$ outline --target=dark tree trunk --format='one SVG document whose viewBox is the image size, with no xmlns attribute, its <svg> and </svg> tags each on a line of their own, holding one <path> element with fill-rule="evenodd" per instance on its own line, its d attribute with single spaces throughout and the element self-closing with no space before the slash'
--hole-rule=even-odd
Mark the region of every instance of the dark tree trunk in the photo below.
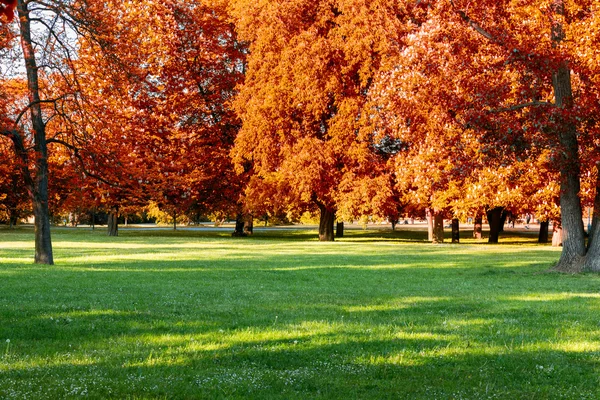
<svg viewBox="0 0 600 400">
<path fill-rule="evenodd" d="M 434 239 L 434 218 L 432 210 L 428 208 L 426 208 L 426 218 L 428 230 L 428 241 L 433 243 Z"/>
<path fill-rule="evenodd" d="M 432 214 L 433 218 L 433 234 L 432 243 L 436 244 L 440 244 L 444 242 L 444 234 L 443 217 L 443 213 L 438 210 L 434 210 Z"/>
<path fill-rule="evenodd" d="M 490 235 L 487 243 L 499 243 L 499 237 L 502 220 L 503 207 L 495 207 L 487 212 L 488 223 L 490 228 Z"/>
<path fill-rule="evenodd" d="M 173 213 L 173 229 L 174 231 L 177 230 L 177 213 L 175 210 Z"/>
<path fill-rule="evenodd" d="M 553 227 L 552 246 L 555 247 L 559 247 L 563 245 L 563 232 L 560 221 L 556 220 L 557 221 L 553 221 Z"/>
<path fill-rule="evenodd" d="M 548 243 L 549 237 L 549 221 L 542 221 L 541 223 L 540 221 L 540 226 L 538 239 L 538 243 Z"/>
<path fill-rule="evenodd" d="M 460 241 L 459 221 L 457 218 L 453 218 L 455 219 L 452 219 L 452 243 L 459 243 Z"/>
<path fill-rule="evenodd" d="M 237 237 L 244 237 L 247 235 L 244 231 L 244 221 L 243 214 L 239 213 L 241 214 L 237 214 L 236 219 L 234 233 L 233 231 L 232 236 Z"/>
<path fill-rule="evenodd" d="M 17 224 L 18 220 L 18 214 L 16 209 L 14 208 L 10 208 L 9 213 L 10 213 L 9 218 L 9 229 L 14 229 Z"/>
<path fill-rule="evenodd" d="M 504 227 L 506 223 L 509 213 L 505 211 L 504 210 L 501 214 L 500 221 L 499 232 L 502 233 L 504 232 Z"/>
<path fill-rule="evenodd" d="M 397 222 L 396 220 L 391 220 L 392 231 L 395 231 L 396 226 Z"/>
<path fill-rule="evenodd" d="M 33 179 L 30 178 L 31 184 L 29 190 L 32 202 L 35 221 L 35 263 L 52 265 L 54 264 L 50 228 L 50 218 L 48 206 L 48 171 L 46 134 L 40 100 L 38 70 L 31 36 L 30 19 L 27 2 L 23 0 L 18 0 L 17 9 L 20 22 L 21 44 L 27 75 L 28 89 L 29 111 L 31 118 L 31 127 L 33 132 L 35 159 L 35 175 Z"/>
<path fill-rule="evenodd" d="M 334 241 L 334 229 L 333 229 L 335 217 L 335 211 L 323 205 L 319 205 L 320 212 L 319 231 L 319 241 Z"/>
<path fill-rule="evenodd" d="M 115 206 L 111 208 L 108 219 L 108 236 L 118 236 L 118 206 Z"/>
<path fill-rule="evenodd" d="M 573 100 L 570 71 L 570 67 L 567 61 L 562 61 L 552 75 L 555 105 L 562 112 L 554 114 L 558 127 L 558 137 L 560 146 L 558 150 L 560 167 L 560 182 L 561 190 L 560 197 L 562 236 L 563 247 L 560 259 L 556 267 L 557 270 L 573 272 L 577 272 L 583 270 L 583 263 L 586 252 L 582 209 L 579 196 L 580 188 L 580 166 L 577 134 L 575 125 L 565 111 L 573 107 Z M 565 33 L 560 19 L 556 19 L 552 27 L 552 40 L 557 47 L 565 38 Z M 552 4 L 552 11 L 558 15 L 565 15 L 564 0 L 554 0 Z"/>
<path fill-rule="evenodd" d="M 339 238 L 343 237 L 344 235 L 344 222 L 337 222 L 336 227 L 336 231 L 335 236 Z"/>
<path fill-rule="evenodd" d="M 473 238 L 478 239 L 482 239 L 482 230 L 483 223 L 481 214 L 477 214 L 474 219 L 474 223 Z"/>
<path fill-rule="evenodd" d="M 244 221 L 243 232 L 247 235 L 252 235 L 253 233 L 253 215 L 251 214 L 246 214 L 244 217 Z"/>
</svg>

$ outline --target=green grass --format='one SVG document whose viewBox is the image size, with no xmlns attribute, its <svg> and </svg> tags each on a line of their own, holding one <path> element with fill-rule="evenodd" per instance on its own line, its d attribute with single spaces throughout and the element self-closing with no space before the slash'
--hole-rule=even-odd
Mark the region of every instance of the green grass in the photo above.
<svg viewBox="0 0 600 400">
<path fill-rule="evenodd" d="M 334 243 L 318 243 L 313 232 L 258 232 L 254 238 L 237 239 L 215 233 L 122 230 L 118 238 L 105 237 L 104 231 L 54 229 L 55 267 L 32 265 L 32 231 L 22 229 L 14 231 L 0 230 L 0 399 L 100 398 L 137 399 L 153 398 L 360 399 L 553 399 L 600 399 L 600 277 L 596 275 L 562 275 L 546 272 L 559 257 L 558 250 L 534 244 L 531 236 L 515 236 L 503 239 L 507 244 L 492 246 L 471 240 L 464 244 L 436 246 L 422 243 L 422 232 L 347 231 L 347 237 Z"/>
</svg>

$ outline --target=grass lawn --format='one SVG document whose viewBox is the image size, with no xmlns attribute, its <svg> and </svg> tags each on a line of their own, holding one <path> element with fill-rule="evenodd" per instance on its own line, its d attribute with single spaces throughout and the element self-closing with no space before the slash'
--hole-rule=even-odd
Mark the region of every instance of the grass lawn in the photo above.
<svg viewBox="0 0 600 400">
<path fill-rule="evenodd" d="M 557 249 L 534 244 L 535 237 L 519 236 L 506 239 L 504 244 L 493 246 L 468 240 L 459 245 L 432 245 L 420 242 L 421 232 L 392 232 L 347 231 L 347 237 L 332 243 L 318 243 L 313 232 L 258 232 L 255 237 L 239 239 L 218 233 L 121 230 L 119 238 L 108 238 L 103 230 L 57 228 L 53 231 L 56 265 L 52 267 L 33 265 L 33 233 L 30 229 L 0 230 L 0 399 L 108 398 L 127 399 L 173 398 L 338 399 L 600 399 L 600 276 L 545 273 L 559 257 Z"/>
</svg>

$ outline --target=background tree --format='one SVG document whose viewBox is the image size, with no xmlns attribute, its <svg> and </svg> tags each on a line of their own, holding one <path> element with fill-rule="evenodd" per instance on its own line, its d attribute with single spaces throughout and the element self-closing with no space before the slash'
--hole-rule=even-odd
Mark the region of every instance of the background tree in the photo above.
<svg viewBox="0 0 600 400">
<path fill-rule="evenodd" d="M 373 150 L 371 134 L 361 134 L 361 126 L 367 121 L 369 113 L 365 108 L 366 96 L 383 55 L 392 46 L 406 11 L 401 5 L 380 1 L 343 0 L 337 1 L 297 1 L 282 3 L 240 0 L 232 3 L 232 11 L 240 36 L 250 43 L 247 74 L 236 103 L 243 124 L 234 147 L 234 158 L 239 167 L 250 163 L 252 176 L 246 194 L 247 199 L 259 193 L 270 193 L 271 200 L 300 215 L 303 211 L 318 209 L 320 213 L 319 240 L 333 240 L 333 224 L 342 194 L 339 186 L 349 173 L 354 179 L 368 175 Z"/>
</svg>

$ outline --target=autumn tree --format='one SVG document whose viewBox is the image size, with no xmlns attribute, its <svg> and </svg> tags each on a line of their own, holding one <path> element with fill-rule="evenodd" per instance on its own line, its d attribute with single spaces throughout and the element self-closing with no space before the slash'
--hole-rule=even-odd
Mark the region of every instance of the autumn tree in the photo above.
<svg viewBox="0 0 600 400">
<path fill-rule="evenodd" d="M 511 88 L 514 92 L 499 98 L 500 104 L 481 98 L 473 105 L 489 112 L 500 111 L 523 116 L 531 129 L 525 134 L 539 136 L 541 146 L 552 150 L 555 168 L 560 172 L 560 199 L 563 236 L 563 251 L 556 269 L 573 271 L 598 269 L 600 244 L 596 236 L 599 232 L 593 230 L 587 249 L 585 243 L 580 194 L 581 165 L 582 161 L 579 142 L 582 135 L 593 137 L 598 133 L 591 126 L 581 123 L 590 120 L 590 116 L 597 113 L 597 102 L 590 100 L 598 94 L 590 78 L 597 75 L 596 67 L 589 62 L 587 48 L 581 43 L 598 40 L 598 16 L 590 2 L 554 0 L 550 2 L 519 4 L 508 2 L 452 2 L 439 5 L 447 20 L 457 19 L 463 22 L 463 29 L 469 30 L 488 46 L 496 49 L 501 56 L 502 63 L 488 64 L 491 71 L 500 72 L 511 68 L 515 73 Z"/>
<path fill-rule="evenodd" d="M 229 104 L 237 84 L 243 77 L 244 47 L 237 39 L 233 26 L 228 21 L 223 2 L 190 3 L 182 1 L 163 2 L 143 1 L 134 8 L 129 4 L 118 1 L 95 3 L 94 13 L 102 23 L 100 40 L 81 40 L 78 63 L 88 99 L 87 107 L 96 118 L 84 120 L 90 137 L 81 147 L 80 154 L 91 160 L 110 155 L 113 162 L 95 163 L 97 175 L 104 176 L 107 183 L 102 186 L 119 207 L 118 203 L 145 200 L 150 201 L 173 216 L 173 221 L 192 208 L 197 212 L 227 212 L 236 208 L 242 180 L 234 174 L 229 154 L 239 123 Z"/>
<path fill-rule="evenodd" d="M 241 38 L 251 43 L 246 78 L 236 102 L 243 125 L 236 139 L 233 155 L 238 167 L 250 166 L 252 176 L 246 194 L 249 200 L 267 195 L 275 208 L 285 208 L 297 215 L 303 211 L 317 209 L 320 213 L 319 240 L 333 240 L 333 225 L 339 206 L 338 198 L 343 196 L 340 182 L 369 176 L 373 150 L 372 132 L 361 129 L 367 123 L 366 96 L 382 58 L 400 30 L 406 11 L 402 5 L 381 1 L 344 0 L 334 1 L 293 1 L 283 3 L 239 0 L 231 3 L 232 12 Z"/>
</svg>

